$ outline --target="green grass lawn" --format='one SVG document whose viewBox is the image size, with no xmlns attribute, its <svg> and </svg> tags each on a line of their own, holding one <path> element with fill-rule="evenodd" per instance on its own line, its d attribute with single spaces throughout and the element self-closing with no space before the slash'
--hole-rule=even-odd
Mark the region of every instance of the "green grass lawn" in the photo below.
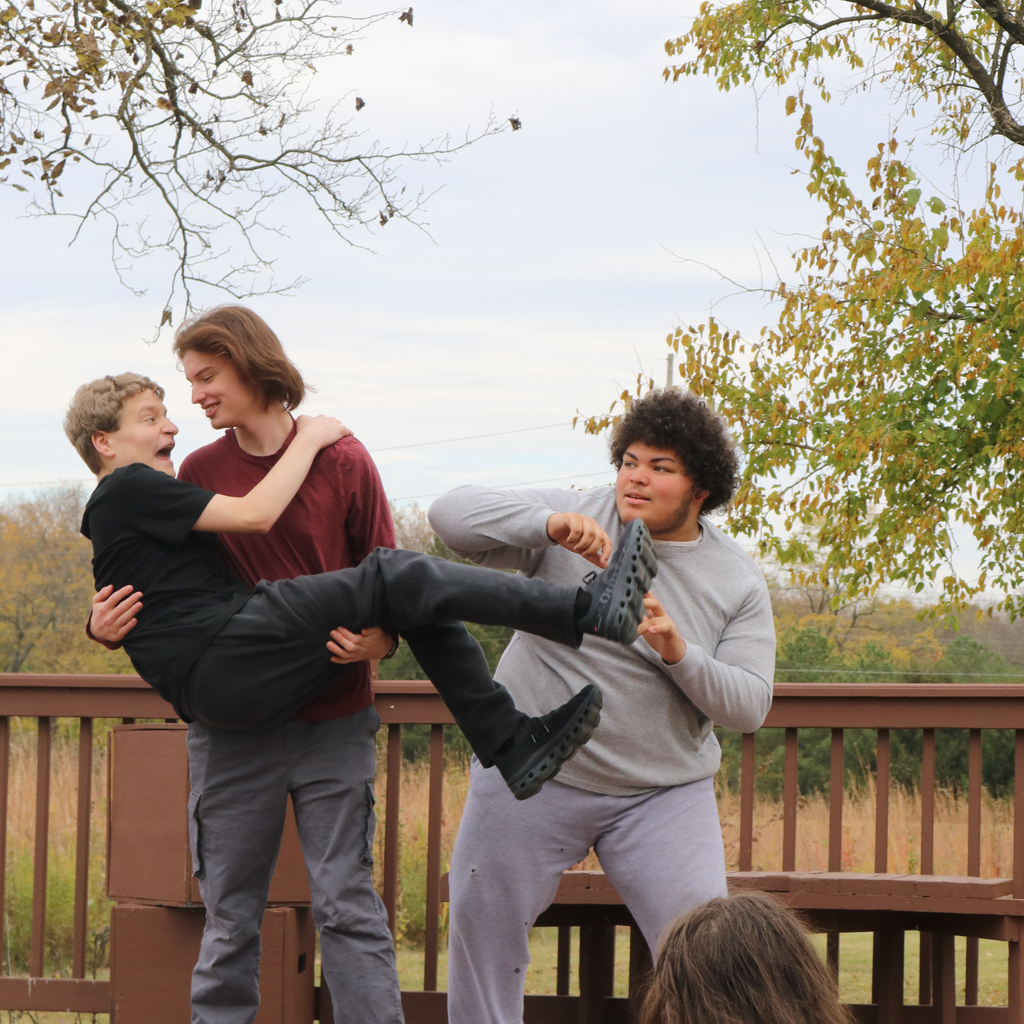
<svg viewBox="0 0 1024 1024">
<path fill-rule="evenodd" d="M 872 937 L 870 933 L 851 933 L 842 936 L 840 950 L 840 994 L 843 1001 L 850 1003 L 869 1003 L 871 998 Z M 530 942 L 531 961 L 526 978 L 526 991 L 530 994 L 554 994 L 557 953 L 557 930 L 550 927 L 532 931 Z M 979 1001 L 981 1005 L 1006 1005 L 1007 944 L 981 939 L 979 957 Z M 423 950 L 403 949 L 398 952 L 400 982 L 403 989 L 421 989 L 423 982 Z M 905 1002 L 916 1003 L 918 999 L 919 965 L 918 933 L 909 932 L 906 936 L 905 963 Z M 615 996 L 626 996 L 628 988 L 629 929 L 619 927 L 616 936 Z M 966 940 L 959 936 L 956 940 L 958 1002 L 963 1003 L 966 947 Z M 447 989 L 447 953 L 442 949 L 438 967 L 438 989 Z M 578 929 L 572 929 L 572 963 L 576 964 L 578 955 Z M 825 953 L 825 935 L 817 935 L 812 938 L 824 959 Z M 570 976 L 570 994 L 578 994 L 578 980 L 574 973 Z"/>
<path fill-rule="evenodd" d="M 851 933 L 842 935 L 840 946 L 840 993 L 842 1001 L 850 1003 L 869 1003 L 871 998 L 872 937 L 870 933 Z M 979 947 L 979 1005 L 1005 1005 L 1007 1000 L 1007 943 L 981 939 Z M 909 931 L 906 935 L 905 953 L 904 998 L 906 1003 L 917 1003 L 919 994 L 919 935 Z M 963 1004 L 966 952 L 966 938 L 955 937 L 956 960 L 957 1002 Z M 825 935 L 815 935 L 814 940 L 824 958 L 826 941 Z"/>
<path fill-rule="evenodd" d="M 872 936 L 867 932 L 842 935 L 840 962 L 840 994 L 843 1001 L 850 1003 L 868 1003 L 870 999 Z M 526 991 L 530 994 L 554 994 L 557 956 L 557 930 L 552 928 L 533 929 L 530 941 L 531 962 L 526 979 Z M 981 939 L 979 958 L 979 1001 L 981 1005 L 1006 1005 L 1007 944 Z M 406 948 L 398 950 L 398 965 L 401 988 L 408 990 L 422 989 L 424 957 L 422 949 Z M 905 976 L 905 1002 L 916 1003 L 918 998 L 918 935 L 910 931 L 906 937 Z M 93 1015 L 30 1013 L 11 1011 L 9 1024 L 91 1024 Z M 619 927 L 616 936 L 616 963 L 614 995 L 625 997 L 628 987 L 629 929 Z M 958 1002 L 963 1003 L 966 940 L 958 936 L 956 940 Z M 439 958 L 438 973 L 438 989 L 447 990 L 447 951 L 443 949 Z M 572 964 L 578 960 L 578 929 L 572 929 Z M 825 935 L 817 935 L 812 938 L 824 959 L 825 953 Z M 574 972 L 570 977 L 570 994 L 578 994 L 578 980 Z M 107 1024 L 107 1015 L 96 1015 L 97 1024 Z M 0 1024 L 8 1024 L 8 1014 L 4 1011 L 0 1016 Z"/>
</svg>

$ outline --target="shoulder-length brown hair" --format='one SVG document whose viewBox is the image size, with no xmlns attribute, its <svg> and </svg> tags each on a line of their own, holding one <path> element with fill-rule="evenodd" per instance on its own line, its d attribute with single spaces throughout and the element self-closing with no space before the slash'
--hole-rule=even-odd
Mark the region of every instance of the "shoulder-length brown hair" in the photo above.
<svg viewBox="0 0 1024 1024">
<path fill-rule="evenodd" d="M 173 353 L 180 360 L 191 350 L 207 355 L 218 355 L 230 359 L 242 383 L 262 395 L 264 408 L 280 401 L 289 411 L 302 402 L 309 387 L 294 364 L 288 359 L 278 338 L 264 320 L 251 310 L 242 306 L 227 305 L 214 308 L 199 316 L 183 322 L 176 332 Z"/>
<path fill-rule="evenodd" d="M 729 898 L 717 898 L 697 907 L 668 927 L 661 940 L 658 959 L 640 1015 L 640 1024 L 852 1024 L 854 1018 L 839 1002 L 836 983 L 795 916 L 770 897 L 756 892 L 743 892 Z"/>
</svg>

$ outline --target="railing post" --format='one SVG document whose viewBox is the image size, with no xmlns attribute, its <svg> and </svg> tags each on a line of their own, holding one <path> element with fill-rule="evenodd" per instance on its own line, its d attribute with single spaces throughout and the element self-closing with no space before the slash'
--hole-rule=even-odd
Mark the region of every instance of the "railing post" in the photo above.
<svg viewBox="0 0 1024 1024">
<path fill-rule="evenodd" d="M 400 798 L 401 782 L 401 724 L 390 724 L 388 728 L 384 870 L 383 898 L 392 935 L 396 937 L 396 915 L 399 874 Z"/>
<path fill-rule="evenodd" d="M 1024 898 L 1024 729 L 1016 729 L 1015 734 L 1014 798 L 1013 864 L 1014 897 L 1018 899 Z"/>
<path fill-rule="evenodd" d="M 439 932 L 440 861 L 444 748 L 444 725 L 435 724 L 431 726 L 428 820 L 427 863 L 425 918 L 424 991 L 437 991 Z"/>
<path fill-rule="evenodd" d="M 0 956 L 2 956 L 7 931 L 6 924 L 6 868 L 7 858 L 6 854 L 7 838 L 10 737 L 10 719 L 3 715 L 0 719 Z"/>
<path fill-rule="evenodd" d="M 934 831 L 936 738 L 934 729 L 924 729 L 922 736 L 922 767 L 921 786 L 922 808 L 921 837 L 921 874 L 934 874 Z M 1024 743 L 1024 730 L 1017 734 L 1019 744 Z M 1022 770 L 1024 770 L 1024 760 L 1022 760 Z"/>
<path fill-rule="evenodd" d="M 796 828 L 797 824 L 797 806 L 799 794 L 798 783 L 798 729 L 788 727 L 785 732 L 784 802 L 783 811 L 783 871 L 795 871 Z"/>
<path fill-rule="evenodd" d="M 890 770 L 890 735 L 888 729 L 877 729 L 876 776 L 876 808 L 874 872 L 884 874 L 887 870 Z"/>
<path fill-rule="evenodd" d="M 970 729 L 969 734 L 968 834 L 968 856 L 967 875 L 980 876 L 981 824 L 982 780 L 982 738 L 980 729 Z M 977 937 L 967 936 L 966 943 L 965 985 L 965 1005 L 973 1006 L 978 1004 L 979 970 L 979 941 Z"/>
<path fill-rule="evenodd" d="M 829 805 L 829 834 L 828 857 L 829 871 L 838 872 L 842 870 L 843 817 L 844 785 L 844 730 L 840 728 L 832 728 L 831 734 L 830 796 Z M 834 976 L 838 979 L 840 950 L 840 933 L 836 931 L 827 933 L 826 944 L 826 952 L 827 962 Z"/>
<path fill-rule="evenodd" d="M 44 977 L 47 870 L 51 756 L 52 742 L 52 718 L 41 716 L 38 720 L 37 761 L 32 918 L 29 965 L 31 977 Z"/>
<path fill-rule="evenodd" d="M 80 723 L 77 807 L 73 956 L 72 977 L 85 978 L 86 933 L 87 929 L 89 867 L 89 835 L 91 800 L 93 742 L 93 722 L 91 718 L 81 718 Z"/>
<path fill-rule="evenodd" d="M 874 872 L 885 873 L 887 868 L 890 767 L 890 735 L 888 729 L 878 729 L 876 752 L 876 799 Z M 891 1010 L 892 994 L 892 981 L 889 962 L 893 946 L 893 936 L 886 932 L 875 931 L 873 936 L 872 981 L 872 1002 L 879 1005 L 880 1017 L 884 1017 Z M 900 933 L 900 956 L 903 948 L 903 933 Z"/>
<path fill-rule="evenodd" d="M 755 765 L 755 733 L 743 734 L 742 741 L 741 775 L 740 784 L 740 806 L 739 871 L 752 871 L 754 787 Z"/>
</svg>

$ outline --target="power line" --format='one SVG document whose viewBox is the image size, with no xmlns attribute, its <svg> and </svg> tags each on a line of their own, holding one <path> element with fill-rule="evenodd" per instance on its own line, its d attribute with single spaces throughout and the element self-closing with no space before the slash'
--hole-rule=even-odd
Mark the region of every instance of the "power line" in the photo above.
<svg viewBox="0 0 1024 1024">
<path fill-rule="evenodd" d="M 408 444 L 368 450 L 371 454 L 448 443 L 516 434 L 526 432 L 550 429 L 572 425 L 572 420 L 554 424 L 497 432 Z"/>
<path fill-rule="evenodd" d="M 595 473 L 575 474 L 553 478 L 549 478 L 509 484 L 490 485 L 501 488 L 508 488 L 521 487 L 550 482 L 557 482 L 566 480 L 581 479 L 607 475 L 608 469 Z M 390 499 L 394 501 L 416 500 L 439 496 L 445 492 L 433 492 L 435 493 L 410 496 L 397 497 Z"/>
<path fill-rule="evenodd" d="M 391 388 L 384 390 L 369 392 L 359 392 L 352 394 L 342 394 L 335 397 L 343 399 L 370 397 L 415 391 L 467 386 L 477 384 L 517 380 L 580 372 L 581 367 L 575 366 L 570 368 L 526 374 L 478 379 L 455 382 L 448 382 L 430 385 L 413 386 L 402 388 Z M 636 366 L 635 362 L 626 363 L 618 362 L 613 364 L 605 364 L 597 366 L 586 366 L 587 370 L 596 369 L 614 368 L 628 366 Z M 648 362 L 660 362 L 666 357 L 658 357 Z M 642 373 L 642 360 L 639 367 Z M 332 400 L 330 395 L 327 400 Z"/>
<path fill-rule="evenodd" d="M 93 482 L 93 478 L 74 478 L 70 479 L 66 478 L 52 480 L 28 482 L 22 482 L 0 483 L 0 488 L 28 487 L 43 486 L 50 486 L 79 483 L 86 483 Z"/>
<path fill-rule="evenodd" d="M 550 429 L 572 425 L 572 421 L 566 421 L 560 423 L 496 432 L 401 445 L 370 449 L 370 454 L 449 443 L 508 435 Z M 29 487 L 91 482 L 91 478 L 77 478 L 72 480 L 64 479 L 40 481 L 0 483 L 0 488 Z"/>
</svg>

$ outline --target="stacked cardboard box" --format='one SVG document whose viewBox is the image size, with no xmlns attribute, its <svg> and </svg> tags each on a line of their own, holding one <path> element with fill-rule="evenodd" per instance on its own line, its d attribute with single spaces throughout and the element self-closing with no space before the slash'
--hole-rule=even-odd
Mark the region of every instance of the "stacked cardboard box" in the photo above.
<svg viewBox="0 0 1024 1024">
<path fill-rule="evenodd" d="M 117 903 L 112 916 L 111 953 L 112 1024 L 178 1024 L 189 1019 L 189 992 L 191 972 L 197 958 L 205 917 L 197 881 L 193 876 L 188 830 L 189 779 L 185 741 L 187 726 L 174 724 L 116 726 L 111 732 L 109 758 L 107 893 Z M 290 800 L 285 831 L 261 934 L 262 943 L 259 1024 L 312 1024 L 314 1012 L 314 931 L 310 909 L 310 892 Z"/>
</svg>

